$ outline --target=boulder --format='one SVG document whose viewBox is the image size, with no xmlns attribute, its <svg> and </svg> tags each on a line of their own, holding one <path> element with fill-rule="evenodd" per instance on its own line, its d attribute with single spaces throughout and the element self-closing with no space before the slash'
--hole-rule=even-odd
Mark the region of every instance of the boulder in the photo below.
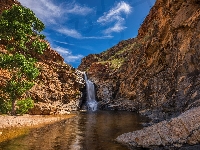
<svg viewBox="0 0 200 150">
<path fill-rule="evenodd" d="M 136 131 L 128 133 L 125 133 L 119 136 L 118 136 L 116 140 L 121 143 L 133 148 L 135 147 L 152 148 L 158 147 L 173 148 L 177 148 L 177 149 L 187 144 L 187 145 L 191 145 L 200 144 L 200 107 L 196 107 L 185 112 L 177 117 L 172 119 L 168 121 L 163 121 L 159 123 L 153 125 L 149 127 L 146 127 L 141 130 Z"/>
</svg>

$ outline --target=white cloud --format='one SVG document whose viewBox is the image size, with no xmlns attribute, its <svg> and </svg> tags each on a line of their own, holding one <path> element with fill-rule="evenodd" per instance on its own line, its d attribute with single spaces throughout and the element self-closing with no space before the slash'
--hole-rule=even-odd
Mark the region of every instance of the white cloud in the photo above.
<svg viewBox="0 0 200 150">
<path fill-rule="evenodd" d="M 97 36 L 85 37 L 81 37 L 84 39 L 109 39 L 114 37 L 109 35 L 107 36 Z"/>
<path fill-rule="evenodd" d="M 78 54 L 80 55 L 70 55 L 66 57 L 66 62 L 74 62 L 78 60 L 80 60 L 85 56 Z"/>
<path fill-rule="evenodd" d="M 131 6 L 123 1 L 122 1 L 118 3 L 115 7 L 111 8 L 108 12 L 104 13 L 104 15 L 99 18 L 98 18 L 97 22 L 102 24 L 103 25 L 109 24 L 110 23 L 114 23 L 113 27 L 107 28 L 109 29 L 104 30 L 104 33 L 109 34 L 113 32 L 119 32 L 125 29 L 126 27 L 123 26 L 124 22 L 125 19 L 122 16 L 122 14 L 126 14 L 127 15 L 131 13 Z"/>
<path fill-rule="evenodd" d="M 71 54 L 71 53 L 68 49 L 60 47 L 54 47 L 56 48 L 52 48 L 55 49 L 57 52 L 67 55 Z"/>
<path fill-rule="evenodd" d="M 109 34 L 113 32 L 120 32 L 126 28 L 127 27 L 124 27 L 120 22 L 116 22 L 118 23 L 114 24 L 114 26 L 109 28 L 105 30 L 104 31 L 105 34 Z"/>
<path fill-rule="evenodd" d="M 36 16 L 46 24 L 47 23 L 51 23 L 55 24 L 56 23 L 56 19 L 60 17 L 63 13 L 62 8 L 61 8 L 58 6 L 57 6 L 50 1 L 52 0 L 36 0 L 38 1 L 32 0 L 18 0 L 21 4 L 31 9 L 36 15 Z"/>
<path fill-rule="evenodd" d="M 66 12 L 69 13 L 81 15 L 85 16 L 86 15 L 92 12 L 93 10 L 94 9 L 85 6 L 81 6 L 78 4 L 71 4 L 66 8 Z"/>
<path fill-rule="evenodd" d="M 53 2 L 56 2 L 52 0 L 19 0 L 20 3 L 25 6 L 31 9 L 36 15 L 39 19 L 52 29 L 57 32 L 70 37 L 78 39 L 105 39 L 114 38 L 111 36 L 94 36 L 86 37 L 81 34 L 78 30 L 69 28 L 70 27 L 65 25 L 67 21 L 71 16 L 71 15 L 75 15 L 84 16 L 94 12 L 94 9 L 86 6 L 83 6 L 79 4 L 74 1 L 72 2 L 60 3 L 59 5 Z"/>
<path fill-rule="evenodd" d="M 65 35 L 75 38 L 80 39 L 82 36 L 79 32 L 73 29 L 69 29 L 65 27 L 65 28 L 56 29 L 56 31 Z"/>
<path fill-rule="evenodd" d="M 98 19 L 97 22 L 102 23 L 112 22 L 114 20 L 125 20 L 120 16 L 122 13 L 129 14 L 131 11 L 131 6 L 123 1 L 121 2 L 120 2 L 116 5 L 118 6 L 116 6 L 110 10 Z"/>
<path fill-rule="evenodd" d="M 66 62 L 71 63 L 69 62 L 74 62 L 83 58 L 84 56 L 79 54 L 75 55 L 73 55 L 71 51 L 65 48 L 61 47 L 57 47 L 59 46 L 52 48 L 54 49 L 61 54 L 64 58 Z"/>
<path fill-rule="evenodd" d="M 81 33 L 78 32 L 78 31 L 71 29 L 69 29 L 65 27 L 65 28 L 56 29 L 56 31 L 67 36 L 68 36 L 78 39 L 109 39 L 114 37 L 109 35 L 107 36 L 91 36 L 85 37 L 87 36 L 82 36 Z"/>
<path fill-rule="evenodd" d="M 65 42 L 55 40 L 52 40 L 55 42 L 67 45 L 75 45 L 67 42 Z"/>
<path fill-rule="evenodd" d="M 65 3 L 58 5 L 57 5 L 51 0 L 18 0 L 21 4 L 31 9 L 36 15 L 36 16 L 46 24 L 48 23 L 55 24 L 56 24 L 63 21 L 63 19 L 67 19 L 68 16 L 69 18 L 69 14 L 83 15 L 87 15 L 93 11 L 93 9 L 85 6 L 82 6 L 76 3 Z"/>
</svg>

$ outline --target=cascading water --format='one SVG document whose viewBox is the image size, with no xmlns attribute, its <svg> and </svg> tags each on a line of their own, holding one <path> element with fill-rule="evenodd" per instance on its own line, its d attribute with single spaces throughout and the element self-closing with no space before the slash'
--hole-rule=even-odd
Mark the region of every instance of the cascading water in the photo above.
<svg viewBox="0 0 200 150">
<path fill-rule="evenodd" d="M 93 82 L 92 82 L 89 80 L 88 79 L 86 74 L 84 72 L 84 76 L 86 84 L 87 98 L 86 105 L 87 103 L 87 109 L 92 111 L 96 111 L 97 109 L 97 104 L 98 104 L 95 97 L 95 88 Z"/>
</svg>

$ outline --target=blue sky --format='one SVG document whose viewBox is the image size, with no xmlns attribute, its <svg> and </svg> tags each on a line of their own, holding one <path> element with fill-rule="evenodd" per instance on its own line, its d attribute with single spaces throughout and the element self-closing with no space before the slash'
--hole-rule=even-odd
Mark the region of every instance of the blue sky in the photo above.
<svg viewBox="0 0 200 150">
<path fill-rule="evenodd" d="M 46 37 L 46 38 L 50 43 L 52 48 L 60 53 L 64 58 L 66 63 L 71 65 L 76 68 L 80 63 L 82 58 L 90 54 L 94 54 L 99 53 L 108 49 L 115 45 L 122 40 L 125 40 L 137 36 L 138 30 L 146 16 L 149 12 L 150 8 L 155 4 L 155 0 L 88 0 L 21 0 L 17 0 L 23 5 L 31 9 L 36 15 L 45 25 L 46 27 L 43 33 Z"/>
</svg>

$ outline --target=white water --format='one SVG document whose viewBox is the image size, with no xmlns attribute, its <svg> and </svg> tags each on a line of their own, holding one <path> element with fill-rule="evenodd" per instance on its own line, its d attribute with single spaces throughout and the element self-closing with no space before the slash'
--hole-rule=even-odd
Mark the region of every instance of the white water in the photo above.
<svg viewBox="0 0 200 150">
<path fill-rule="evenodd" d="M 84 76 L 86 84 L 87 98 L 86 105 L 87 103 L 87 109 L 92 111 L 96 111 L 97 109 L 97 104 L 98 104 L 95 97 L 95 88 L 93 82 L 92 82 L 89 80 L 88 79 L 86 74 L 84 72 Z"/>
</svg>

